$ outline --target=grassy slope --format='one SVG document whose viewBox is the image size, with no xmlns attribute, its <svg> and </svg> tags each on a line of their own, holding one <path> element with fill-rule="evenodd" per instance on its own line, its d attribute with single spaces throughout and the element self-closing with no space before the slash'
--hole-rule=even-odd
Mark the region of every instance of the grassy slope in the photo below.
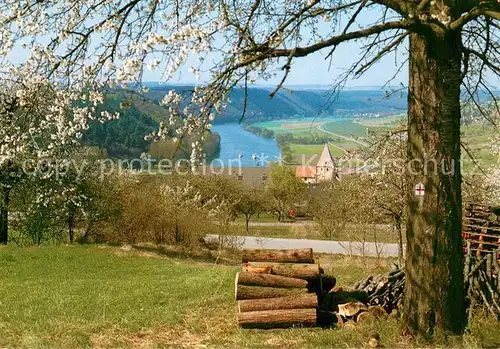
<svg viewBox="0 0 500 349">
<path fill-rule="evenodd" d="M 369 332 L 375 330 L 379 332 L 385 347 L 408 347 L 408 341 L 399 335 L 399 326 L 396 319 L 365 324 L 354 330 L 299 329 L 259 331 L 240 330 L 236 324 L 236 307 L 233 299 L 234 277 L 237 267 L 224 266 L 108 247 L 76 246 L 72 247 L 13 248 L 15 247 L 0 247 L 0 273 L 2 280 L 0 287 L 0 347 L 19 348 L 187 348 L 230 348 L 291 348 L 366 347 Z M 366 274 L 386 270 L 388 261 L 384 261 L 377 268 L 373 259 L 363 263 L 359 260 L 346 257 L 326 258 L 320 256 L 320 261 L 325 268 L 336 276 L 340 285 L 348 285 Z M 464 340 L 452 339 L 450 344 L 471 347 L 500 345 L 498 326 L 494 321 L 476 320 L 471 327 L 472 332 Z M 422 346 L 424 343 L 412 342 L 412 346 Z"/>
</svg>

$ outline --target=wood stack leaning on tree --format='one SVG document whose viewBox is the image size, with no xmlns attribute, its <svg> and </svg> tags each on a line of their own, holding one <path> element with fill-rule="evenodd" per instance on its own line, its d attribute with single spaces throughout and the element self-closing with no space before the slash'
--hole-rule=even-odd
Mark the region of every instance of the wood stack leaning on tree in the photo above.
<svg viewBox="0 0 500 349">
<path fill-rule="evenodd" d="M 317 325 L 317 309 L 320 295 L 335 286 L 335 279 L 331 277 L 325 277 L 321 268 L 314 261 L 312 249 L 271 250 L 251 249 L 244 249 L 242 256 L 242 271 L 236 274 L 235 283 L 235 297 L 238 302 L 238 324 L 244 328 L 278 328 L 299 326 L 308 327 Z"/>
</svg>

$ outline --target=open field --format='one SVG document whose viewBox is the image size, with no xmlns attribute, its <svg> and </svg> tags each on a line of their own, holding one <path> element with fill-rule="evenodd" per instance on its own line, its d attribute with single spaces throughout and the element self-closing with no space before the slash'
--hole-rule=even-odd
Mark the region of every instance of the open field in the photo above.
<svg viewBox="0 0 500 349">
<path fill-rule="evenodd" d="M 486 168 L 497 163 L 499 159 L 490 150 L 492 145 L 490 139 L 493 136 L 494 128 L 488 125 L 472 125 L 468 126 L 462 126 L 461 130 L 462 132 L 462 140 L 469 148 L 476 162 L 477 162 L 484 168 Z M 464 167 L 465 171 L 474 169 L 475 166 L 469 155 L 463 151 Z"/>
<path fill-rule="evenodd" d="M 17 348 L 213 348 L 289 348 L 366 347 L 370 332 L 376 331 L 380 334 L 382 346 L 400 348 L 430 346 L 424 342 L 412 341 L 400 335 L 400 326 L 396 318 L 362 324 L 355 329 L 330 329 L 240 330 L 236 324 L 236 305 L 234 299 L 234 276 L 237 270 L 237 265 L 216 265 L 212 259 L 196 260 L 209 255 L 200 253 L 184 260 L 164 249 L 138 249 L 101 246 L 63 246 L 30 248 L 0 247 L 0 272 L 2 276 L 0 311 L 0 347 Z M 389 260 L 382 260 L 378 266 L 374 259 L 320 256 L 320 263 L 337 278 L 339 285 L 350 285 L 365 275 L 384 271 L 389 268 Z M 500 343 L 498 323 L 486 318 L 476 318 L 464 338 L 449 338 L 448 347 L 498 347 Z"/>
<path fill-rule="evenodd" d="M 317 126 L 326 123 L 334 121 L 339 120 L 338 118 L 330 117 L 319 117 L 315 118 L 299 118 L 293 119 L 275 120 L 256 123 L 250 124 L 253 126 L 268 129 L 273 131 L 278 134 L 283 133 L 307 133 L 309 134 L 316 129 Z"/>
<path fill-rule="evenodd" d="M 338 157 L 344 155 L 346 151 L 355 150 L 364 144 L 357 140 L 364 136 L 368 127 L 362 125 L 351 119 L 319 118 L 306 118 L 302 119 L 277 120 L 251 124 L 254 126 L 271 130 L 277 135 L 284 134 L 292 134 L 296 136 L 305 136 L 318 135 L 322 137 L 326 136 L 329 139 L 331 155 Z M 301 163 L 304 154 L 309 161 L 309 156 L 313 155 L 317 155 L 322 151 L 323 144 L 305 144 L 291 143 L 290 145 L 292 152 L 292 159 L 294 163 Z"/>
<path fill-rule="evenodd" d="M 283 123 L 282 125 L 282 129 L 286 130 L 303 129 L 311 128 L 316 127 L 324 123 L 322 122 L 302 122 L 300 123 Z"/>
<path fill-rule="evenodd" d="M 341 120 L 324 124 L 323 127 L 326 131 L 332 132 L 340 135 L 350 137 L 357 138 L 365 136 L 367 129 L 369 128 L 358 123 L 353 120 Z"/>
<path fill-rule="evenodd" d="M 318 159 L 324 146 L 323 144 L 311 144 L 313 145 L 305 144 L 290 144 L 290 147 L 294 156 L 297 160 L 301 161 L 301 155 L 306 155 L 306 158 L 310 158 L 307 156 L 317 155 Z M 341 149 L 335 145 L 329 144 L 329 148 L 332 156 L 341 156 L 346 152 Z"/>
<path fill-rule="evenodd" d="M 397 125 L 402 119 L 406 117 L 406 114 L 399 114 L 401 115 L 396 115 L 386 116 L 377 118 L 361 119 L 355 121 L 361 125 L 369 127 L 389 127 Z"/>
</svg>

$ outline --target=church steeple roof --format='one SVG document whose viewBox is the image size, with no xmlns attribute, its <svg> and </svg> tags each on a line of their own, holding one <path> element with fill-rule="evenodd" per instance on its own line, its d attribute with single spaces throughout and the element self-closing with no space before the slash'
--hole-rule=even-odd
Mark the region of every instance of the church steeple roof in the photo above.
<svg viewBox="0 0 500 349">
<path fill-rule="evenodd" d="M 333 158 L 330 151 L 327 143 L 326 142 L 322 151 L 318 161 L 317 166 L 322 166 L 333 167 L 335 166 Z"/>
</svg>

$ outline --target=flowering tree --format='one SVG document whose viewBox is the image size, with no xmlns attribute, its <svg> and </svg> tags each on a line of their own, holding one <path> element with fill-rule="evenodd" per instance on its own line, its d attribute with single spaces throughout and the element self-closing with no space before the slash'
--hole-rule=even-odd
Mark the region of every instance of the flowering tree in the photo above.
<svg viewBox="0 0 500 349">
<path fill-rule="evenodd" d="M 384 135 L 373 134 L 370 140 L 370 146 L 361 152 L 366 153 L 364 157 L 376 161 L 376 167 L 370 177 L 372 184 L 368 187 L 373 188 L 374 192 L 373 203 L 382 214 L 389 218 L 398 234 L 398 238 L 399 248 L 398 252 L 400 264 L 403 263 L 403 226 L 406 215 L 406 197 L 408 189 L 407 177 L 405 175 L 405 167 L 407 164 L 406 141 L 407 138 L 406 125 L 403 123 Z"/>
<path fill-rule="evenodd" d="M 325 52 L 327 58 L 335 57 L 335 50 L 342 43 L 355 40 L 365 40 L 360 57 L 340 78 L 339 85 L 343 85 L 348 77 L 361 75 L 383 57 L 395 51 L 404 41 L 409 41 L 409 84 L 408 88 L 409 118 L 408 156 L 412 165 L 408 180 L 409 184 L 423 183 L 426 188 L 425 197 L 417 198 L 408 191 L 408 201 L 405 322 L 410 331 L 430 335 L 439 330 L 446 332 L 461 332 L 466 324 L 461 253 L 460 88 L 463 82 L 472 101 L 478 89 L 491 90 L 485 79 L 488 70 L 494 77 L 499 75 L 497 22 L 500 17 L 500 4 L 495 0 L 356 0 L 344 2 L 337 0 L 238 0 L 234 1 L 194 0 L 91 0 L 57 1 L 5 0 L 0 6 L 0 55 L 7 55 L 13 48 L 24 44 L 32 48 L 30 69 L 40 72 L 65 86 L 84 86 L 97 81 L 127 82 L 140 79 L 144 67 L 161 70 L 166 79 L 172 76 L 193 51 L 201 62 L 215 61 L 210 69 L 212 76 L 209 83 L 191 94 L 191 103 L 185 107 L 182 127 L 177 130 L 179 136 L 206 128 L 217 111 L 224 106 L 229 89 L 241 83 L 245 86 L 258 78 L 272 77 L 269 69 L 277 64 L 282 68 L 284 82 L 295 60 L 319 51 Z M 428 156 L 443 164 L 446 171 L 425 172 L 422 164 Z M 371 23 L 361 23 L 360 18 L 373 8 L 380 17 Z M 172 94 L 164 99 L 167 104 L 177 102 L 179 97 Z M 196 75 L 202 69 L 202 64 L 190 68 Z M 199 145 L 195 144 L 193 151 L 194 158 Z"/>
<path fill-rule="evenodd" d="M 50 83 L 47 78 L 40 75 L 30 74 L 25 70 L 11 68 L 3 77 L 0 89 L 0 185 L 2 192 L 0 203 L 0 243 L 6 244 L 8 240 L 8 211 L 9 199 L 12 188 L 18 181 L 31 177 L 42 177 L 46 179 L 54 175 L 66 151 L 77 144 L 82 132 L 87 129 L 89 120 L 93 118 L 96 104 L 103 97 L 97 92 L 83 95 L 75 90 L 60 89 Z M 77 102 L 81 102 L 86 99 L 86 106 L 73 106 Z M 89 98 L 94 101 L 88 103 Z"/>
<path fill-rule="evenodd" d="M 500 123 L 500 115 L 499 115 L 496 122 L 493 135 L 491 137 L 490 142 L 492 149 L 493 154 L 497 157 L 497 161 L 489 170 L 488 176 L 486 181 L 489 186 L 489 201 L 493 204 L 500 205 Z"/>
</svg>

